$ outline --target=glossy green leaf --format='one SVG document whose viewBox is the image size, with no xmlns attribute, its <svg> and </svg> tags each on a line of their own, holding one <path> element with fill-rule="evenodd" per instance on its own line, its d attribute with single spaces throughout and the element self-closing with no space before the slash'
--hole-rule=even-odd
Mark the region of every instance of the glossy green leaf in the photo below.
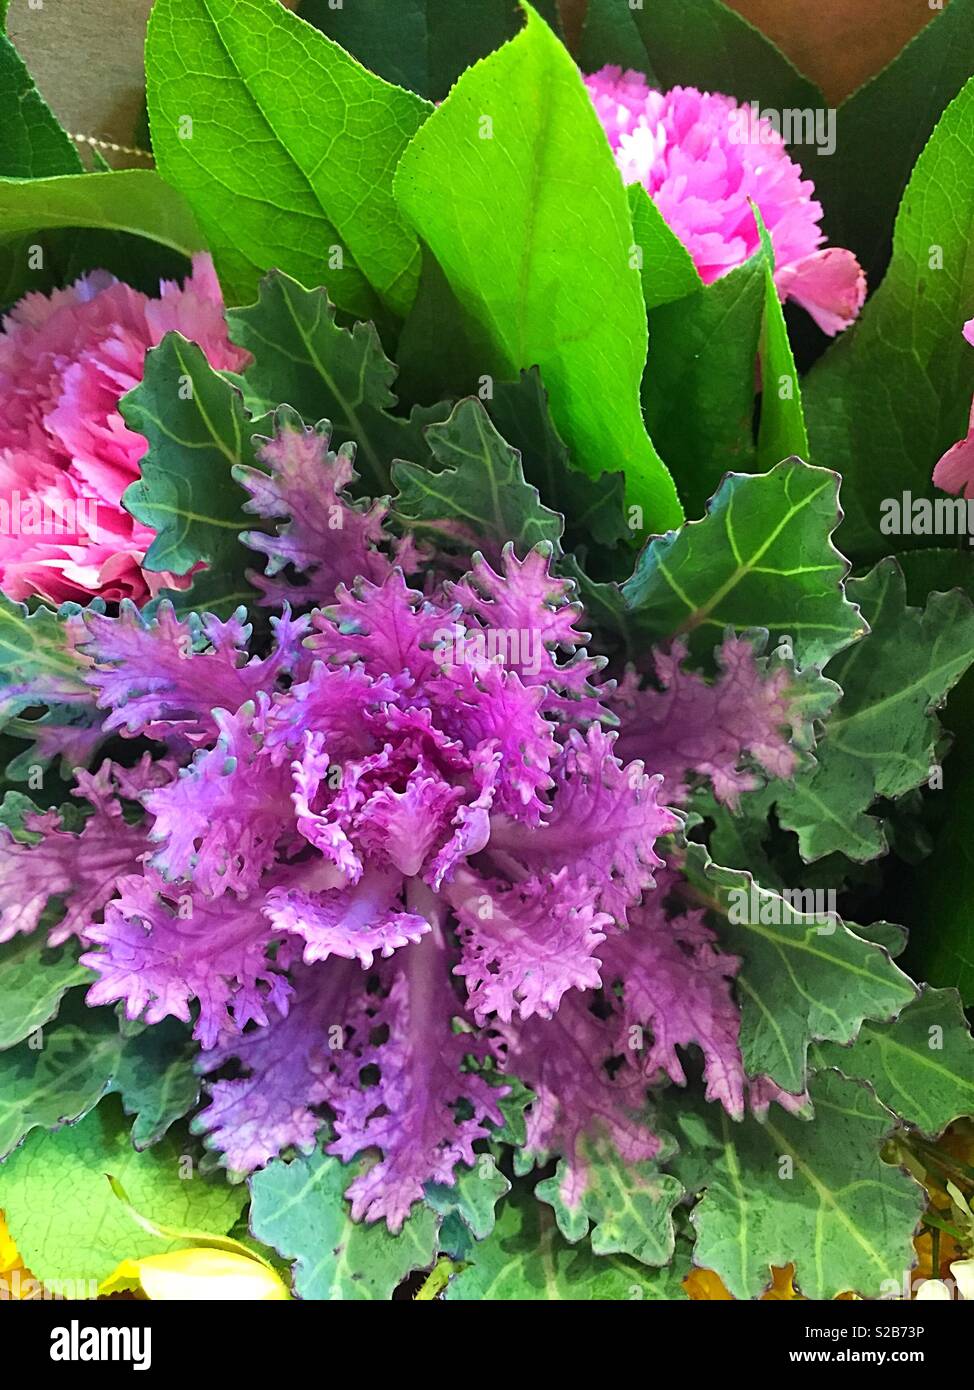
<svg viewBox="0 0 974 1390">
<path fill-rule="evenodd" d="M 974 236 L 974 82 L 972 78 L 946 111 L 916 164 L 897 216 L 893 256 L 887 275 L 854 324 L 815 366 L 804 381 L 804 403 L 813 460 L 838 469 L 844 477 L 843 504 L 847 514 L 839 540 L 858 559 L 877 559 L 890 549 L 890 512 L 882 504 L 888 499 L 900 500 L 906 490 L 916 497 L 933 496 L 932 472 L 940 456 L 966 433 L 974 384 L 974 353 L 961 334 L 974 302 L 974 260 L 968 252 Z M 899 548 L 930 545 L 930 536 L 901 534 L 892 544 Z"/>
<path fill-rule="evenodd" d="M 890 1111 L 934 1138 L 956 1119 L 974 1113 L 974 1043 L 956 990 L 926 988 L 892 1023 L 865 1023 L 856 1040 L 845 1048 L 832 1043 L 815 1044 L 809 1057 L 814 1067 L 837 1068 L 846 1078 L 867 1080 L 877 1097 Z"/>
<path fill-rule="evenodd" d="M 803 412 L 801 389 L 784 315 L 774 280 L 775 262 L 771 240 L 760 214 L 755 206 L 754 214 L 758 223 L 761 240 L 765 297 L 761 331 L 760 354 L 762 381 L 762 398 L 758 448 L 758 466 L 766 468 L 794 455 L 808 462 L 809 447 Z"/>
<path fill-rule="evenodd" d="M 644 507 L 644 526 L 659 529 L 679 522 L 682 513 L 671 481 L 644 429 L 637 397 L 646 354 L 646 322 L 638 273 L 630 267 L 632 228 L 626 193 L 584 85 L 568 53 L 530 7 L 526 27 L 515 39 L 468 71 L 406 149 L 394 182 L 399 203 L 435 256 L 465 312 L 481 326 L 491 348 L 483 370 L 502 379 L 515 379 L 521 369 L 540 366 L 556 426 L 578 467 L 592 476 L 617 469 L 626 472 L 628 500 Z"/>
<path fill-rule="evenodd" d="M 388 491 L 391 460 L 398 458 L 422 460 L 430 453 L 422 435 L 425 425 L 446 415 L 448 407 L 415 410 L 409 418 L 394 416 L 396 367 L 386 356 L 373 325 L 359 322 L 347 330 L 335 324 L 335 311 L 323 289 L 309 291 L 285 275 L 274 271 L 261 282 L 257 304 L 229 313 L 230 334 L 254 358 L 240 382 L 250 409 L 261 415 L 287 402 L 311 425 L 324 418 L 332 424 L 332 448 L 350 440 L 356 444 L 356 466 L 374 495 Z"/>
<path fill-rule="evenodd" d="M 0 179 L 0 222 L 4 235 L 60 228 L 91 228 L 138 235 L 188 256 L 206 245 L 184 198 L 154 171 L 135 169 L 28 179 Z"/>
<path fill-rule="evenodd" d="M 32 178 L 81 172 L 83 167 L 79 154 L 69 135 L 63 130 L 47 103 L 36 88 L 30 73 L 11 40 L 3 30 L 3 15 L 0 13 L 0 175 L 17 178 Z"/>
<path fill-rule="evenodd" d="M 815 180 L 816 194 L 824 209 L 823 226 L 832 244 L 853 249 L 865 271 L 870 288 L 877 287 L 888 262 L 897 209 L 913 168 L 938 119 L 974 71 L 974 0 L 951 0 L 884 69 L 842 103 L 836 114 L 835 151 L 805 164 L 805 172 Z"/>
<path fill-rule="evenodd" d="M 634 182 L 627 189 L 633 224 L 633 245 L 637 253 L 646 308 L 650 310 L 700 291 L 703 285 L 689 252 L 668 225 L 642 185 Z"/>
<path fill-rule="evenodd" d="M 834 473 L 786 460 L 760 476 L 729 475 L 715 496 L 705 519 L 650 542 L 639 558 L 634 575 L 622 588 L 634 620 L 653 643 L 683 635 L 695 650 L 710 652 L 728 626 L 740 631 L 759 626 L 793 637 L 793 648 L 800 665 L 820 663 L 860 635 L 864 628 L 858 611 L 844 596 L 842 582 L 847 566 L 830 539 L 838 520 L 838 479 Z"/>
<path fill-rule="evenodd" d="M 871 635 L 833 660 L 827 671 L 843 690 L 843 697 L 832 714 L 816 754 L 816 765 L 782 786 L 776 801 L 780 824 L 797 833 L 802 856 L 809 861 L 837 851 L 859 862 L 884 854 L 888 841 L 881 821 L 867 813 L 876 797 L 894 798 L 929 781 L 936 763 L 941 729 L 933 713 L 974 660 L 974 605 L 959 591 L 932 595 L 924 609 L 907 607 L 904 575 L 894 559 L 881 562 L 866 578 L 848 582 L 849 598 L 860 604 Z"/>
<path fill-rule="evenodd" d="M 867 1018 L 880 1021 L 893 1017 L 915 997 L 915 987 L 882 949 L 861 938 L 834 914 L 818 910 L 814 899 L 794 899 L 756 884 L 749 872 L 715 866 L 700 845 L 688 846 L 688 870 L 696 901 L 706 904 L 719 916 L 722 945 L 744 961 L 736 982 L 742 1011 L 740 1043 L 745 1069 L 750 1076 L 767 1075 L 792 1094 L 800 1094 L 806 1085 L 806 1062 L 809 1045 L 817 1039 L 849 1043 Z"/>
<path fill-rule="evenodd" d="M 400 461 L 393 465 L 392 480 L 398 491 L 393 503 L 395 514 L 419 538 L 434 540 L 441 547 L 474 551 L 483 547 L 496 560 L 507 541 L 514 541 L 519 554 L 543 541 L 557 550 L 563 526 L 562 517 L 542 505 L 537 490 L 525 482 L 519 454 L 501 438 L 480 401 L 469 399 L 460 402 L 446 422 L 429 426 L 426 437 L 440 471 Z"/>
<path fill-rule="evenodd" d="M 700 514 L 728 471 L 749 472 L 756 460 L 753 432 L 755 373 L 765 301 L 764 266 L 758 256 L 696 293 L 651 309 L 649 316 L 650 348 L 642 395 L 647 424 L 656 445 L 671 471 L 690 517 Z"/>
<path fill-rule="evenodd" d="M 338 307 L 365 318 L 385 309 L 402 315 L 412 301 L 419 271 L 419 247 L 392 199 L 392 176 L 400 155 L 430 109 L 426 102 L 366 71 L 338 45 L 272 0 L 158 0 L 151 12 L 147 40 L 148 101 L 154 153 L 164 178 L 187 197 L 208 236 L 229 302 L 247 301 L 265 271 L 277 267 L 311 286 L 325 284 Z"/>
<path fill-rule="evenodd" d="M 515 35 L 523 21 L 516 0 L 433 0 L 396 0 L 377 11 L 373 0 L 345 0 L 339 8 L 325 0 L 301 0 L 300 15 L 355 56 L 366 67 L 388 80 L 436 101 L 442 100 L 464 69 Z M 554 27 L 558 23 L 556 0 L 538 0 L 537 8 Z"/>
</svg>

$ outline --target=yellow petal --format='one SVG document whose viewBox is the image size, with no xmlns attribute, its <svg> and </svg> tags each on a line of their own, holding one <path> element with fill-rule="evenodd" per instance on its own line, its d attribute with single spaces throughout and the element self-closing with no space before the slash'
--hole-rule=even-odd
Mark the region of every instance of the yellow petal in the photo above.
<svg viewBox="0 0 974 1390">
<path fill-rule="evenodd" d="M 21 1261 L 17 1250 L 5 1221 L 3 1212 L 0 1210 L 0 1274 L 5 1273 L 16 1267 L 21 1267 Z"/>
<path fill-rule="evenodd" d="M 259 1262 L 233 1252 L 197 1247 L 149 1257 L 136 1262 L 142 1289 L 151 1300 L 216 1301 L 281 1301 L 291 1298 L 287 1288 L 276 1272 Z"/>
</svg>

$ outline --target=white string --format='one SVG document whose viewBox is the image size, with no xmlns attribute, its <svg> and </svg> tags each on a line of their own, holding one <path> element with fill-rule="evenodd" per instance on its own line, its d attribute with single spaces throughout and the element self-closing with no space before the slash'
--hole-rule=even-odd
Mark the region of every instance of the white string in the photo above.
<svg viewBox="0 0 974 1390">
<path fill-rule="evenodd" d="M 141 157 L 153 161 L 153 155 L 148 151 L 103 140 L 93 136 L 73 132 L 69 138 L 80 144 L 85 144 L 103 150 Z"/>
</svg>

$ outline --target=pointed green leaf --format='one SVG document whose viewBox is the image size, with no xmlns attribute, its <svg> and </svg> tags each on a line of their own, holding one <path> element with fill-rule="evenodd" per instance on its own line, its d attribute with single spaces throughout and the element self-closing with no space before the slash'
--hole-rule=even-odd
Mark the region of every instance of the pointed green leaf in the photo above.
<svg viewBox="0 0 974 1390">
<path fill-rule="evenodd" d="M 578 466 L 593 476 L 620 469 L 626 472 L 629 501 L 643 506 L 648 528 L 678 524 L 682 515 L 673 484 L 644 429 L 637 397 L 646 354 L 645 312 L 637 272 L 630 268 L 632 229 L 627 196 L 591 102 L 571 57 L 529 5 L 526 27 L 516 38 L 466 73 L 406 149 L 395 178 L 399 203 L 439 262 L 464 311 L 481 326 L 492 348 L 483 371 L 505 379 L 538 364 L 549 394 L 553 419 Z"/>
<path fill-rule="evenodd" d="M 651 1269 L 624 1255 L 595 1256 L 587 1242 L 572 1247 L 558 1232 L 553 1213 L 528 1191 L 516 1190 L 502 1204 L 494 1231 L 470 1251 L 471 1264 L 452 1279 L 444 1297 L 449 1301 L 541 1301 L 672 1300 L 684 1297 L 680 1282 L 686 1270 L 686 1255 L 661 1269 Z"/>
<path fill-rule="evenodd" d="M 683 634 L 694 650 L 711 651 L 728 625 L 739 631 L 758 626 L 790 636 L 800 665 L 818 664 L 859 636 L 864 628 L 857 610 L 843 595 L 842 581 L 848 566 L 830 540 L 838 520 L 838 477 L 833 473 L 788 459 L 761 476 L 729 475 L 713 498 L 706 518 L 648 543 L 623 591 L 636 622 L 654 643 Z"/>
<path fill-rule="evenodd" d="M 250 297 L 262 273 L 275 266 L 311 285 L 325 284 L 338 307 L 369 318 L 384 307 L 401 316 L 412 302 L 419 271 L 419 247 L 392 200 L 392 176 L 401 152 L 430 110 L 428 103 L 366 71 L 340 47 L 273 0 L 158 0 L 151 11 L 147 39 L 148 100 L 154 151 L 163 177 L 186 196 L 208 236 L 229 301 L 238 303 Z"/>
<path fill-rule="evenodd" d="M 961 334 L 974 302 L 974 258 L 968 252 L 974 236 L 974 77 L 946 110 L 916 165 L 897 215 L 892 259 L 885 278 L 863 310 L 859 320 L 816 364 L 804 381 L 804 404 L 813 460 L 838 469 L 844 476 L 843 505 L 847 513 L 841 536 L 843 547 L 861 559 L 875 559 L 889 551 L 890 512 L 883 504 L 888 499 L 900 500 L 905 489 L 916 497 L 933 496 L 932 471 L 943 453 L 966 434 L 974 384 L 974 353 Z M 910 534 L 897 541 L 898 549 L 929 544 L 930 536 Z"/>
<path fill-rule="evenodd" d="M 736 981 L 742 1016 L 740 1042 L 745 1069 L 749 1076 L 768 1075 L 785 1090 L 798 1095 L 805 1089 L 807 1050 L 815 1039 L 846 1043 L 855 1037 L 864 1019 L 885 1020 L 899 1013 L 915 996 L 915 987 L 882 949 L 861 938 L 833 913 L 818 912 L 814 899 L 793 899 L 758 885 L 749 872 L 715 866 L 702 846 L 690 844 L 687 851 L 687 867 L 696 899 L 720 915 L 720 939 L 729 951 L 742 957 L 743 963 Z"/>
<path fill-rule="evenodd" d="M 915 1262 L 912 1240 L 926 1201 L 924 1191 L 905 1173 L 882 1162 L 879 1151 L 892 1123 L 889 1115 L 864 1088 L 829 1072 L 811 1082 L 815 1119 L 806 1121 L 772 1106 L 764 1123 L 753 1118 L 734 1124 L 718 1106 L 674 1108 L 673 1123 L 703 1194 L 692 1215 L 697 1234 L 694 1262 L 716 1271 L 735 1298 L 756 1298 L 771 1282 L 771 1267 L 795 1263 L 797 1282 L 804 1296 L 819 1301 L 852 1290 L 867 1298 L 900 1293 L 903 1275 Z"/>
<path fill-rule="evenodd" d="M 628 186 L 627 191 L 633 223 L 633 245 L 638 249 L 644 298 L 648 310 L 700 291 L 703 285 L 689 252 L 668 225 L 642 185 L 634 183 Z"/>
<path fill-rule="evenodd" d="M 288 1162 L 277 1159 L 251 1177 L 251 1230 L 255 1237 L 273 1247 L 283 1258 L 294 1262 L 294 1290 L 298 1297 L 309 1300 L 388 1300 L 398 1285 L 414 1270 L 428 1267 L 434 1261 L 437 1216 L 425 1205 L 415 1208 L 398 1235 L 392 1235 L 383 1221 L 369 1225 L 352 1222 L 343 1194 L 362 1164 L 347 1166 L 319 1150 Z"/>
<path fill-rule="evenodd" d="M 383 6 L 380 19 L 373 4 L 355 0 L 337 7 L 328 0 L 303 0 L 300 9 L 301 17 L 321 30 L 381 77 L 436 101 L 441 101 L 464 69 L 515 35 L 522 20 L 515 0 L 465 0 L 461 6 L 454 0 L 398 0 L 392 5 Z M 558 21 L 556 0 L 538 0 L 537 8 L 554 27 Z"/>
<path fill-rule="evenodd" d="M 956 1119 L 974 1113 L 974 1045 L 957 990 L 924 988 L 919 998 L 909 1004 L 895 1021 L 883 1024 L 865 1023 L 857 1039 L 847 1048 L 831 1043 L 815 1044 L 809 1057 L 814 1067 L 838 1069 L 846 1078 L 866 1080 L 885 1107 L 929 1136 L 936 1137 Z"/>
<path fill-rule="evenodd" d="M 798 774 L 792 784 L 782 785 L 777 801 L 779 823 L 798 834 L 802 857 L 812 861 L 834 851 L 858 861 L 872 860 L 886 851 L 887 840 L 882 821 L 865 813 L 877 797 L 896 798 L 928 781 L 936 760 L 941 728 L 933 713 L 974 660 L 974 605 L 959 591 L 931 595 L 925 609 L 907 607 L 903 572 L 893 558 L 880 563 L 866 578 L 848 583 L 849 598 L 860 604 L 872 633 L 829 664 L 829 675 L 844 691 L 816 754 L 817 766 Z"/>
<path fill-rule="evenodd" d="M 254 593 L 244 576 L 253 559 L 238 537 L 252 525 L 253 517 L 243 510 L 247 495 L 231 474 L 237 464 L 256 465 L 253 436 L 272 432 L 269 418 L 250 419 L 239 390 L 210 367 L 201 348 L 172 331 L 147 356 L 143 381 L 123 398 L 120 408 L 128 426 L 148 439 L 149 449 L 141 464 L 141 478 L 127 488 L 122 503 L 137 519 L 157 531 L 144 562 L 146 569 L 184 575 L 202 560 L 208 570 L 194 579 L 191 591 L 171 595 L 179 608 L 195 606 L 226 616 L 242 603 L 253 601 Z"/>
<path fill-rule="evenodd" d="M 872 287 L 877 285 L 889 259 L 895 214 L 915 163 L 945 107 L 955 97 L 974 70 L 974 0 L 954 0 L 930 20 L 890 64 L 841 104 L 836 115 L 834 151 L 805 166 L 805 173 L 814 179 L 817 199 L 824 205 L 824 227 L 832 244 L 854 250 Z"/>
<path fill-rule="evenodd" d="M 123 1258 L 137 1259 L 179 1248 L 182 1243 L 149 1235 L 133 1220 L 110 1188 L 108 1175 L 120 1182 L 134 1207 L 160 1225 L 226 1234 L 238 1219 L 247 1189 L 201 1176 L 194 1166 L 185 1141 L 172 1136 L 142 1153 L 132 1147 L 127 1123 L 116 1100 L 106 1100 L 78 1124 L 49 1133 L 36 1129 L 0 1167 L 0 1201 L 12 1236 L 27 1267 L 45 1285 L 68 1279 L 105 1279 Z"/>
<path fill-rule="evenodd" d="M 164 182 L 155 171 L 137 169 L 28 179 L 0 179 L 0 222 L 4 235 L 58 228 L 94 228 L 139 235 L 188 256 L 205 245 L 188 205 L 176 189 Z"/>
<path fill-rule="evenodd" d="M 253 360 L 240 381 L 248 406 L 256 413 L 270 412 L 286 401 L 310 424 L 326 418 L 332 425 L 332 448 L 350 440 L 356 444 L 356 465 L 374 496 L 388 490 L 391 461 L 395 458 L 424 459 L 429 453 L 421 432 L 427 423 L 444 417 L 447 407 L 414 411 L 409 419 L 389 414 L 395 403 L 396 366 L 386 357 L 373 325 L 357 322 L 349 331 L 335 324 L 335 311 L 323 289 L 309 291 L 285 275 L 274 271 L 260 282 L 257 304 L 228 314 L 232 338 L 251 353 Z"/>
<path fill-rule="evenodd" d="M 650 348 L 642 395 L 647 424 L 655 443 L 672 472 L 690 516 L 700 514 L 728 471 L 749 472 L 755 464 L 753 425 L 755 394 L 755 372 L 765 299 L 764 270 L 761 259 L 756 257 L 688 297 L 651 309 L 649 316 Z"/>
<path fill-rule="evenodd" d="M 677 1178 L 660 1172 L 656 1162 L 633 1163 L 622 1160 L 613 1145 L 603 1141 L 587 1141 L 583 1146 L 583 1161 L 589 1182 L 577 1203 L 567 1188 L 572 1169 L 561 1159 L 553 1176 L 537 1184 L 535 1196 L 553 1207 L 558 1228 L 568 1241 L 575 1243 L 587 1235 L 591 1224 L 591 1247 L 594 1255 L 622 1254 L 631 1256 L 643 1264 L 657 1266 L 667 1264 L 673 1256 L 675 1241 L 672 1214 L 684 1191 Z"/>
<path fill-rule="evenodd" d="M 0 174 L 6 177 L 31 178 L 81 172 L 83 167 L 79 154 L 70 137 L 62 128 L 45 100 L 39 92 L 27 68 L 12 42 L 3 30 L 3 14 L 0 12 Z"/>
<path fill-rule="evenodd" d="M 521 374 L 519 382 L 495 382 L 493 400 L 486 405 L 490 415 L 502 438 L 519 451 L 526 480 L 538 488 L 541 498 L 563 513 L 569 543 L 612 546 L 632 539 L 625 503 L 625 479 L 622 473 L 605 473 L 594 479 L 574 466 L 569 452 L 554 426 L 540 372 L 535 368 Z"/>
<path fill-rule="evenodd" d="M 809 447 L 803 412 L 801 389 L 782 307 L 774 280 L 775 262 L 773 244 L 756 205 L 752 205 L 761 238 L 765 297 L 761 331 L 760 355 L 762 378 L 762 400 L 758 447 L 758 463 L 760 467 L 771 467 L 786 457 L 796 456 L 808 461 Z"/>
<path fill-rule="evenodd" d="M 435 539 L 439 545 L 474 550 L 485 547 L 496 558 L 507 541 L 514 541 L 519 553 L 545 541 L 557 551 L 563 526 L 562 517 L 541 504 L 537 489 L 525 482 L 519 454 L 501 438 L 479 400 L 469 398 L 459 403 L 446 423 L 431 425 L 426 432 L 428 444 L 441 470 L 436 472 L 407 462 L 395 462 L 391 479 L 398 490 L 393 506 L 398 519 L 420 538 Z"/>
</svg>

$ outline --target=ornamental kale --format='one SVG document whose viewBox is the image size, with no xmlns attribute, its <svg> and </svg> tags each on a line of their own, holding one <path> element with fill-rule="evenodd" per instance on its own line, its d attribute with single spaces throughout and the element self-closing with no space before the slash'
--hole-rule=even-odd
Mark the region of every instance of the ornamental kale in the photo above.
<svg viewBox="0 0 974 1390">
<path fill-rule="evenodd" d="M 651 1159 L 661 1147 L 644 1099 L 660 1079 L 686 1082 L 674 1045 L 700 1045 L 709 1094 L 740 1117 L 746 1091 L 731 984 L 739 964 L 686 901 L 673 838 L 691 790 L 705 783 L 729 806 L 765 775 L 791 777 L 805 736 L 805 682 L 792 666 L 760 655 L 760 638 L 725 638 L 713 682 L 686 670 L 680 644 L 619 684 L 602 678 L 603 659 L 589 656 L 573 584 L 552 570 L 552 547 L 504 548 L 497 571 L 480 555 L 459 581 L 408 551 L 405 562 L 422 570 L 422 588 L 411 587 L 381 503 L 362 509 L 348 498 L 354 449 L 330 453 L 328 437 L 284 415 L 258 453 L 267 473 L 244 475 L 254 511 L 279 520 L 274 533 L 249 536 L 274 579 L 284 557 L 320 599 L 328 574 L 334 601 L 296 619 L 284 603 L 267 656 L 252 656 L 246 616 L 179 620 L 166 600 L 151 619 L 125 604 L 117 617 L 88 611 L 79 645 L 93 721 L 158 749 L 128 769 L 109 759 L 75 786 L 88 814 L 76 830 L 50 812 L 26 816 L 27 842 L 3 831 L 4 935 L 37 929 L 47 894 L 63 897 L 64 913 L 49 929 L 52 945 L 78 934 L 88 947 L 80 961 L 96 973 L 89 1004 L 123 1003 L 130 1020 L 191 1019 L 211 1097 L 196 1124 L 232 1172 L 249 1173 L 291 1147 L 311 1149 L 326 1113 L 334 1130 L 327 1150 L 347 1161 L 376 1148 L 382 1160 L 348 1187 L 354 1216 L 399 1228 L 429 1182 L 449 1186 L 501 1123 L 508 1069 L 534 1092 L 527 1149 L 565 1158 L 574 1205 L 585 1193 L 583 1143 L 605 1134 L 625 1160 Z M 646 1030 L 642 1047 L 627 1046 L 629 1027 Z M 342 524 L 327 532 L 321 516 L 329 505 Z M 239 1075 L 219 1075 L 232 1058 Z"/>
</svg>

